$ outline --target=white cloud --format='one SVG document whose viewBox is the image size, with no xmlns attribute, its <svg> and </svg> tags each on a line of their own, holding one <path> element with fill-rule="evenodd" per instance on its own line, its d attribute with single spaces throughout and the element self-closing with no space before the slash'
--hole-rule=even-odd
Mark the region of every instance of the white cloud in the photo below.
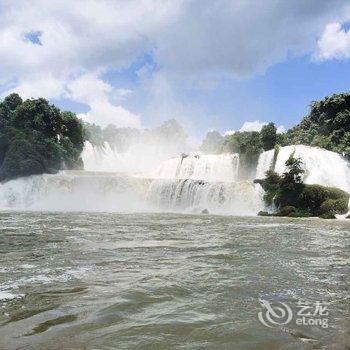
<svg viewBox="0 0 350 350">
<path fill-rule="evenodd" d="M 285 126 L 281 125 L 277 127 L 277 133 L 279 134 L 287 132 L 286 131 L 286 130 Z"/>
<path fill-rule="evenodd" d="M 47 98 L 56 98 L 65 94 L 65 80 L 63 79 L 56 78 L 49 73 L 45 75 L 41 74 L 35 75 L 18 80 L 14 87 L 7 90 L 2 95 L 3 97 L 10 93 L 15 92 L 19 94 L 23 98 L 36 98 L 44 96 Z"/>
<path fill-rule="evenodd" d="M 255 131 L 260 132 L 263 126 L 269 124 L 266 122 L 261 122 L 258 120 L 251 122 L 244 122 L 244 123 L 240 129 L 239 131 L 242 132 L 248 132 Z M 277 133 L 284 133 L 286 130 L 284 126 L 282 124 L 281 126 L 277 126 Z"/>
<path fill-rule="evenodd" d="M 115 89 L 109 84 L 98 78 L 97 74 L 90 73 L 79 77 L 70 82 L 67 87 L 67 93 L 70 99 L 88 104 L 91 109 L 86 113 L 82 113 L 77 115 L 87 121 L 97 123 L 101 125 L 106 125 L 110 123 L 114 124 L 120 127 L 140 127 L 140 117 L 132 113 L 121 106 L 117 106 L 111 103 L 110 96 L 116 93 L 117 89 Z M 125 94 L 124 90 L 121 94 Z"/>
<path fill-rule="evenodd" d="M 210 0 L 132 0 L 128 1 L 94 0 L 56 0 L 46 1 L 42 0 L 22 1 L 4 1 L 1 10 L 0 35 L 1 79 L 6 79 L 18 75 L 49 71 L 51 74 L 60 76 L 83 70 L 95 70 L 99 68 L 110 68 L 117 69 L 127 65 L 141 53 L 154 51 L 157 60 L 163 67 L 186 72 L 216 70 L 228 71 L 239 76 L 253 74 L 264 70 L 273 64 L 286 59 L 287 55 L 300 55 L 311 52 L 314 48 L 316 38 L 330 20 L 343 20 L 349 18 L 348 2 L 344 0 L 335 0 L 335 2 L 303 1 L 281 1 L 267 0 L 263 2 L 222 0 L 214 2 Z M 24 35 L 29 32 L 40 32 L 41 45 L 36 45 L 25 39 Z"/>
<path fill-rule="evenodd" d="M 258 119 L 257 121 L 249 122 L 244 122 L 244 123 L 240 129 L 239 131 L 242 132 L 248 132 L 255 131 L 260 132 L 263 126 L 267 124 L 266 122 L 260 122 Z"/>
<path fill-rule="evenodd" d="M 121 106 L 115 106 L 111 104 L 106 100 L 90 103 L 90 111 L 86 113 L 81 113 L 77 115 L 84 120 L 89 122 L 96 123 L 103 126 L 110 124 L 114 124 L 119 127 L 140 127 L 140 119 L 138 115 L 135 115 Z"/>
<path fill-rule="evenodd" d="M 318 50 L 314 57 L 317 60 L 342 59 L 350 58 L 350 31 L 345 31 L 342 27 L 340 23 L 329 23 L 326 27 L 321 37 L 318 41 Z"/>
<path fill-rule="evenodd" d="M 229 136 L 234 134 L 236 131 L 234 130 L 229 130 L 225 131 L 223 135 L 225 136 Z"/>
<path fill-rule="evenodd" d="M 300 56 L 312 53 L 316 47 L 316 40 L 327 23 L 331 20 L 343 21 L 349 18 L 349 2 L 345 1 L 328 2 L 324 1 L 258 1 L 202 0 L 184 2 L 181 14 L 171 27 L 165 27 L 159 34 L 157 38 L 157 59 L 168 69 L 191 75 L 197 72 L 203 75 L 204 72 L 228 72 L 237 77 L 244 77 L 264 72 L 267 68 L 290 57 Z"/>
<path fill-rule="evenodd" d="M 319 37 L 327 23 L 334 22 L 342 23 L 349 18 L 349 4 L 347 0 L 321 1 L 283 1 L 267 0 L 263 1 L 199 0 L 77 0 L 73 1 L 63 0 L 2 1 L 0 17 L 0 86 L 12 87 L 4 92 L 15 90 L 27 97 L 43 96 L 50 98 L 63 97 L 88 104 L 91 109 L 86 116 L 93 119 L 102 118 L 102 122 L 115 118 L 120 123 L 139 124 L 139 118 L 121 106 L 131 93 L 126 89 L 115 89 L 103 80 L 102 73 L 128 67 L 138 56 L 148 53 L 154 58 L 158 71 L 154 72 L 152 64 L 139 69 L 138 75 L 141 80 L 148 79 L 155 96 L 159 96 L 159 113 L 178 114 L 184 112 L 184 108 L 178 104 L 172 94 L 173 76 L 180 76 L 180 80 L 200 77 L 196 81 L 197 86 L 201 86 L 207 77 L 231 75 L 237 77 L 244 77 L 263 72 L 270 66 L 291 56 L 299 56 L 314 52 L 317 44 L 315 38 Z M 328 28 L 318 43 L 321 59 L 331 57 L 348 57 L 348 33 L 341 28 Z M 25 38 L 26 33 L 40 33 L 40 46 Z M 95 74 L 96 80 L 86 80 L 89 74 Z M 161 80 L 166 76 L 168 81 Z M 113 113 L 119 115 L 112 118 Z"/>
</svg>

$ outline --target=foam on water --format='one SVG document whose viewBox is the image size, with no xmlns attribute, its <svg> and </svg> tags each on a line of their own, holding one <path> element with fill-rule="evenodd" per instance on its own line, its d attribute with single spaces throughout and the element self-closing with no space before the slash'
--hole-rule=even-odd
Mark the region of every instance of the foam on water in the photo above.
<svg viewBox="0 0 350 350">
<path fill-rule="evenodd" d="M 21 294 L 16 294 L 5 291 L 0 291 L 0 301 L 9 301 L 15 299 L 19 299 L 23 297 L 25 295 Z"/>
</svg>

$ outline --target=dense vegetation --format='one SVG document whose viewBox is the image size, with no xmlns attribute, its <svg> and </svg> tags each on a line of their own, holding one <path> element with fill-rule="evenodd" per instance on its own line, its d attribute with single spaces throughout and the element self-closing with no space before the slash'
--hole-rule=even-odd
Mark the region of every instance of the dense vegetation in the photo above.
<svg viewBox="0 0 350 350">
<path fill-rule="evenodd" d="M 285 133 L 278 134 L 274 122 L 263 126 L 260 132 L 236 132 L 231 135 L 223 136 L 215 131 L 209 132 L 202 144 L 201 151 L 205 153 L 220 153 L 225 152 L 240 153 L 241 168 L 243 172 L 242 177 L 249 177 L 252 173 L 252 169 L 256 168 L 258 158 L 261 152 L 275 148 L 277 146 L 283 146 L 297 144 L 301 144 L 324 148 L 336 152 L 340 153 L 350 158 L 350 93 L 344 93 L 342 94 L 335 94 L 318 101 L 312 103 L 310 112 L 301 122 L 301 123 L 290 129 Z"/>
<path fill-rule="evenodd" d="M 24 101 L 16 94 L 11 94 L 0 103 L 0 181 L 20 176 L 24 176 L 32 174 L 51 173 L 63 168 L 82 168 L 83 165 L 80 156 L 83 146 L 84 139 L 88 140 L 94 145 L 101 146 L 106 141 L 119 152 L 124 152 L 131 146 L 135 144 L 151 144 L 155 146 L 167 144 L 171 146 L 174 152 L 186 143 L 187 137 L 181 126 L 174 120 L 167 121 L 157 128 L 142 130 L 131 128 L 119 128 L 113 125 L 102 128 L 94 124 L 82 123 L 73 113 L 61 111 L 44 99 L 32 99 Z M 282 134 L 277 133 L 276 126 L 272 123 L 264 125 L 260 132 L 236 132 L 230 135 L 222 136 L 218 131 L 212 131 L 208 133 L 200 148 L 202 152 L 212 154 L 226 152 L 240 154 L 240 178 L 253 178 L 260 153 L 277 147 L 293 144 L 302 144 L 317 146 L 350 156 L 350 94 L 339 94 L 327 97 L 323 100 L 312 103 L 309 115 L 304 118 L 301 123 Z"/>
<path fill-rule="evenodd" d="M 263 126 L 260 132 L 252 131 L 254 132 L 236 132 L 230 135 L 224 137 L 216 131 L 208 132 L 200 148 L 201 152 L 214 154 L 221 153 L 240 153 L 240 178 L 249 178 L 253 176 L 255 172 L 256 166 L 260 153 L 274 148 L 277 142 L 278 136 L 276 127 L 273 122 L 268 124 Z"/>
<path fill-rule="evenodd" d="M 323 99 L 312 103 L 309 115 L 304 118 L 301 123 L 292 128 L 284 135 L 281 141 L 281 145 L 302 144 L 316 146 L 344 154 L 350 155 L 350 93 L 344 93 L 342 94 L 334 94 Z"/>
<path fill-rule="evenodd" d="M 307 185 L 302 182 L 302 175 L 304 172 L 301 160 L 292 156 L 286 161 L 287 170 L 282 176 L 270 170 L 266 172 L 266 178 L 262 180 L 255 180 L 256 183 L 260 183 L 265 191 L 264 200 L 266 204 L 271 207 L 276 207 L 277 213 L 272 215 L 296 217 L 305 216 L 318 216 L 324 218 L 334 218 L 336 214 L 346 214 L 348 210 L 349 194 L 339 189 L 326 187 L 318 185 Z M 265 212 L 260 212 L 259 215 L 270 215 Z"/>
<path fill-rule="evenodd" d="M 80 156 L 84 144 L 83 129 L 83 125 L 73 112 L 62 112 L 56 107 L 43 98 L 35 99 L 30 99 L 23 101 L 18 94 L 11 94 L 4 99 L 0 104 L 0 181 L 7 180 L 18 177 L 44 173 L 53 173 L 63 168 L 82 168 L 83 166 Z"/>
</svg>

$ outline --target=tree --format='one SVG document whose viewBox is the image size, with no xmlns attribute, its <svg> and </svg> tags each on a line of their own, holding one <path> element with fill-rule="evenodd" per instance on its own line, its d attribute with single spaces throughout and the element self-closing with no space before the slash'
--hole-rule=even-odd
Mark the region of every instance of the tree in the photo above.
<svg viewBox="0 0 350 350">
<path fill-rule="evenodd" d="M 255 175 L 255 171 L 259 156 L 263 149 L 259 132 L 235 132 L 234 134 L 226 136 L 224 140 L 222 148 L 224 152 L 235 153 L 239 153 L 240 160 L 239 175 L 242 178 L 246 179 L 251 178 Z"/>
<path fill-rule="evenodd" d="M 268 124 L 263 126 L 261 130 L 260 134 L 262 145 L 265 151 L 273 149 L 275 147 L 277 138 L 277 130 L 275 124 L 271 122 L 271 123 Z"/>
<path fill-rule="evenodd" d="M 303 165 L 301 158 L 295 158 L 293 153 L 285 163 L 288 170 L 288 171 L 283 174 L 283 179 L 287 179 L 296 184 L 298 184 L 302 183 L 302 174 L 306 172 L 302 168 L 302 163 Z"/>
<path fill-rule="evenodd" d="M 81 150 L 82 151 L 84 144 L 84 138 L 83 125 L 82 121 L 78 119 L 74 113 L 65 111 L 61 113 L 62 122 L 62 126 L 61 131 L 62 136 L 68 138 L 76 148 Z"/>
<path fill-rule="evenodd" d="M 67 168 L 74 168 L 81 167 L 82 163 L 80 156 L 84 143 L 84 132 L 82 123 L 73 112 L 62 112 L 56 107 L 43 98 L 35 99 L 31 99 L 23 101 L 17 94 L 11 94 L 4 99 L 0 106 L 0 181 L 7 180 L 17 177 L 35 174 L 56 172 L 64 167 Z"/>
<path fill-rule="evenodd" d="M 206 138 L 203 141 L 201 147 L 200 145 L 200 149 L 203 153 L 212 154 L 220 153 L 222 149 L 224 138 L 219 132 L 214 130 L 215 131 L 211 131 L 206 134 Z"/>
<path fill-rule="evenodd" d="M 321 147 L 336 152 L 348 154 L 350 146 L 349 140 L 347 134 L 350 130 L 350 93 L 345 93 L 341 94 L 335 94 L 326 97 L 320 101 L 315 101 L 311 103 L 311 109 L 309 114 L 297 125 L 289 130 L 285 136 L 284 145 L 299 144 L 303 144 Z"/>
</svg>

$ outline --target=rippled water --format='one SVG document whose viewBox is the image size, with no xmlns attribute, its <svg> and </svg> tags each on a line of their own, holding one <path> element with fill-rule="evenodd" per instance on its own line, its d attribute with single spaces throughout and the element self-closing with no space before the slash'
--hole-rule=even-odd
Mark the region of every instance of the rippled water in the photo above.
<svg viewBox="0 0 350 350">
<path fill-rule="evenodd" d="M 350 221 L 325 221 L 313 219 L 241 218 L 205 215 L 149 214 L 20 213 L 0 213 L 0 349 L 256 349 L 349 349 L 350 339 L 350 294 L 349 290 L 350 234 Z M 329 303 L 329 327 L 288 325 L 268 328 L 259 322 L 257 315 L 261 308 L 258 298 L 273 301 L 283 301 L 294 309 L 300 299 L 310 302 L 320 301 Z"/>
</svg>

